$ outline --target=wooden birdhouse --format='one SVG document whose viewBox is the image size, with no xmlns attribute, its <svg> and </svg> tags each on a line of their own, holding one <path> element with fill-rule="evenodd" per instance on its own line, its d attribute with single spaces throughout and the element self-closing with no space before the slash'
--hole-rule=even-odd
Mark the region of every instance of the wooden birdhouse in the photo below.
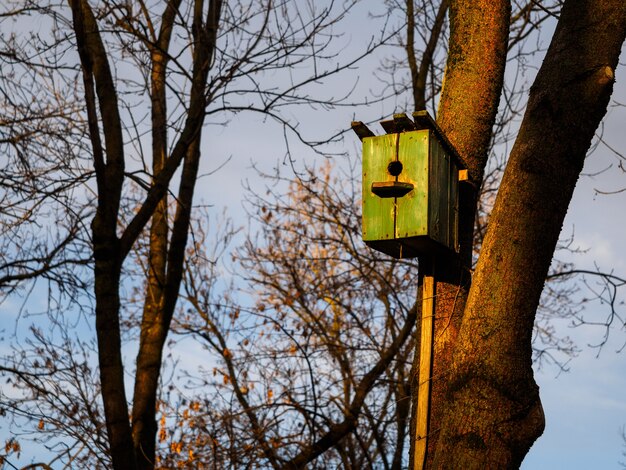
<svg viewBox="0 0 626 470">
<path fill-rule="evenodd" d="M 458 191 L 459 180 L 467 179 L 467 173 L 458 155 L 431 117 L 424 110 L 413 114 L 413 121 L 405 114 L 395 114 L 393 120 L 380 122 L 387 134 L 377 136 L 361 122 L 353 122 L 352 127 L 362 141 L 363 147 L 362 223 L 363 239 L 370 247 L 397 258 L 405 258 L 435 254 L 443 249 L 459 252 L 458 227 Z"/>
</svg>

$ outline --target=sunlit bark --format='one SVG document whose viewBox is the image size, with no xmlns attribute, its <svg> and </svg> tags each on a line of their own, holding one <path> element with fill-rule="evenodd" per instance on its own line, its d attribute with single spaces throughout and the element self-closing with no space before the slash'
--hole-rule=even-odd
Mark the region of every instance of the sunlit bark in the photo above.
<svg viewBox="0 0 626 470">
<path fill-rule="evenodd" d="M 450 1 L 450 43 L 444 83 L 438 113 L 438 123 L 462 157 L 469 170 L 473 185 L 461 185 L 459 216 L 459 236 L 461 248 L 460 255 L 434 260 L 437 298 L 436 302 L 431 393 L 430 421 L 426 462 L 427 467 L 432 463 L 439 433 L 441 417 L 445 409 L 445 397 L 448 375 L 453 359 L 453 351 L 469 286 L 473 243 L 474 222 L 477 206 L 478 191 L 487 159 L 492 130 L 496 115 L 503 81 L 509 30 L 510 5 L 508 1 L 489 1 L 476 2 Z M 415 355 L 413 377 L 418 377 L 419 355 Z M 424 259 L 420 264 L 425 267 L 433 261 Z M 415 404 L 418 388 L 414 386 L 413 391 Z M 415 430 L 411 434 L 414 445 Z"/>
<path fill-rule="evenodd" d="M 509 160 L 482 248 L 456 344 L 446 389 L 444 417 L 433 464 L 433 468 L 515 468 L 519 465 L 535 440 L 543 431 L 544 418 L 532 370 L 531 338 L 536 309 L 565 215 L 593 135 L 605 112 L 612 89 L 615 69 L 626 32 L 626 5 L 620 0 L 591 1 L 571 0 L 565 2 L 554 37 L 532 89 L 523 122 Z"/>
</svg>

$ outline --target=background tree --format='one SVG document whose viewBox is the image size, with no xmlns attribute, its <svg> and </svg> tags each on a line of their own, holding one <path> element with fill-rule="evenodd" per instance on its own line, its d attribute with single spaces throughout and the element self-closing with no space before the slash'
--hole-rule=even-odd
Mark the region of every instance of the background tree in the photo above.
<svg viewBox="0 0 626 470">
<path fill-rule="evenodd" d="M 111 463 L 116 468 L 153 467 L 155 459 L 156 420 L 155 412 L 163 349 L 178 296 L 194 192 L 200 163 L 203 128 L 208 119 L 219 122 L 240 111 L 256 111 L 275 118 L 299 137 L 299 130 L 280 112 L 285 105 L 306 103 L 329 107 L 340 100 L 311 97 L 307 88 L 353 64 L 359 56 L 340 64 L 334 60 L 332 28 L 354 4 L 349 2 L 337 7 L 265 2 L 177 1 L 130 4 L 107 1 L 94 6 L 85 0 L 70 1 L 70 11 L 58 4 L 8 6 L 2 17 L 21 22 L 30 15 L 40 15 L 51 27 L 52 42 L 46 35 L 25 38 L 6 33 L 4 55 L 16 71 L 37 69 L 30 58 L 35 55 L 48 65 L 46 71 L 75 84 L 79 73 L 82 78 L 82 102 L 86 105 L 80 122 L 88 127 L 88 135 L 80 134 L 81 145 L 74 149 L 67 139 L 65 155 L 47 154 L 49 143 L 39 141 L 39 151 L 56 165 L 55 157 L 74 165 L 74 151 L 87 151 L 90 169 L 83 168 L 82 179 L 72 176 L 72 185 L 94 177 L 96 186 L 81 186 L 82 207 L 96 206 L 89 237 L 83 228 L 80 238 L 92 252 L 95 314 L 100 383 Z M 147 283 L 141 320 L 132 405 L 132 420 L 129 420 L 122 357 L 122 309 L 120 293 L 126 259 L 149 222 L 150 238 L 146 275 Z M 286 79 L 282 88 L 262 74 L 282 70 Z M 45 263 L 57 252 L 51 248 L 47 257 L 28 253 L 33 262 Z M 168 197 L 177 183 L 178 187 L 170 218 Z M 307 65 L 315 72 L 299 75 L 297 66 Z M 21 149 L 14 146 L 10 158 L 19 158 Z M 2 370 L 16 373 L 17 361 Z M 139 190 L 129 197 L 129 190 L 132 184 Z M 10 139 L 17 141 L 21 134 L 12 132 Z M 80 224 L 85 214 L 78 210 Z M 49 96 L 58 90 L 45 89 Z M 80 67 L 75 67 L 77 51 Z"/>
<path fill-rule="evenodd" d="M 413 283 L 414 262 L 389 260 L 366 248 L 360 238 L 360 209 L 354 183 L 342 188 L 340 182 L 356 180 L 353 175 L 328 166 L 308 170 L 297 181 L 277 175 L 266 176 L 269 194 L 263 197 L 251 194 L 250 211 L 262 231 L 248 239 L 236 255 L 244 281 L 234 283 L 249 287 L 253 305 L 242 304 L 245 292 L 214 298 L 210 260 L 201 250 L 189 259 L 184 298 L 192 307 L 176 324 L 176 332 L 194 337 L 219 358 L 213 370 L 190 381 L 204 385 L 195 392 L 197 397 L 213 390 L 191 414 L 197 419 L 219 412 L 224 427 L 233 428 L 232 437 L 217 436 L 218 447 L 237 456 L 230 466 L 266 465 L 278 468 L 301 468 L 310 463 L 314 468 L 372 466 L 399 468 L 406 464 L 406 437 L 409 404 L 408 385 L 409 356 L 412 350 L 412 332 L 416 317 L 415 295 Z M 185 448 L 192 448 L 207 465 L 212 460 L 192 442 L 207 431 L 201 426 L 194 426 L 194 432 L 182 436 Z"/>
</svg>

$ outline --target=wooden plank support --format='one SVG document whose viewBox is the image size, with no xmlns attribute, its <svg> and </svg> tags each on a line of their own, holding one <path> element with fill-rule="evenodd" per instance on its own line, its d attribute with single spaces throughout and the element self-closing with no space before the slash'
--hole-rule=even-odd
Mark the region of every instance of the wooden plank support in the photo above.
<svg viewBox="0 0 626 470">
<path fill-rule="evenodd" d="M 391 120 L 380 121 L 380 124 L 384 131 L 388 134 L 393 134 L 397 132 L 396 128 L 396 124 L 394 120 L 390 119 Z"/>
<path fill-rule="evenodd" d="M 439 131 L 436 123 L 428 113 L 426 110 L 415 111 L 412 115 L 414 122 L 418 130 L 419 129 L 431 129 Z"/>
<path fill-rule="evenodd" d="M 422 309 L 418 388 L 414 465 L 414 470 L 420 470 L 424 469 L 428 442 L 430 397 L 432 374 L 432 358 L 434 323 L 435 305 L 435 287 L 434 268 L 431 268 L 431 272 L 424 276 L 422 291 Z"/>
<path fill-rule="evenodd" d="M 394 114 L 393 117 L 394 123 L 395 121 L 396 132 L 403 132 L 416 130 L 415 123 L 408 117 L 406 113 L 400 113 L 398 114 Z"/>
<path fill-rule="evenodd" d="M 374 137 L 375 135 L 363 122 L 359 121 L 354 121 L 350 124 L 352 129 L 357 135 L 361 141 L 367 137 Z"/>
</svg>

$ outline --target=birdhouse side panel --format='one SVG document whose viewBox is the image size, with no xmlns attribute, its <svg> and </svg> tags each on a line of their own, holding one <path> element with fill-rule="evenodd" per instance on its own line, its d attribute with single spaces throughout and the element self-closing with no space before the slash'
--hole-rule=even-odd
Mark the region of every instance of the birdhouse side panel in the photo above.
<svg viewBox="0 0 626 470">
<path fill-rule="evenodd" d="M 450 242 L 449 247 L 454 251 L 458 253 L 459 251 L 458 222 L 459 212 L 459 170 L 455 163 L 451 160 L 450 169 L 450 204 L 449 227 L 450 227 L 449 234 L 449 238 Z"/>
<path fill-rule="evenodd" d="M 428 234 L 431 239 L 446 246 L 447 246 L 447 221 L 448 213 L 447 209 L 448 191 L 447 179 L 449 166 L 446 161 L 445 151 L 431 131 L 429 143 L 429 200 L 428 211 L 429 215 Z"/>
<path fill-rule="evenodd" d="M 404 196 L 396 199 L 396 238 L 407 238 L 427 235 L 428 221 L 428 196 L 429 190 L 428 181 L 429 130 L 421 130 L 399 134 L 400 138 L 398 154 L 398 160 L 403 164 L 403 170 L 398 176 L 398 181 L 412 184 L 414 189 Z"/>
<path fill-rule="evenodd" d="M 396 179 L 388 171 L 389 164 L 396 159 L 397 134 L 389 134 L 380 136 L 363 138 L 363 175 L 362 212 L 363 241 L 389 240 L 394 238 L 395 209 L 394 198 L 382 198 L 374 194 L 371 189 L 374 182 L 394 181 Z"/>
</svg>

